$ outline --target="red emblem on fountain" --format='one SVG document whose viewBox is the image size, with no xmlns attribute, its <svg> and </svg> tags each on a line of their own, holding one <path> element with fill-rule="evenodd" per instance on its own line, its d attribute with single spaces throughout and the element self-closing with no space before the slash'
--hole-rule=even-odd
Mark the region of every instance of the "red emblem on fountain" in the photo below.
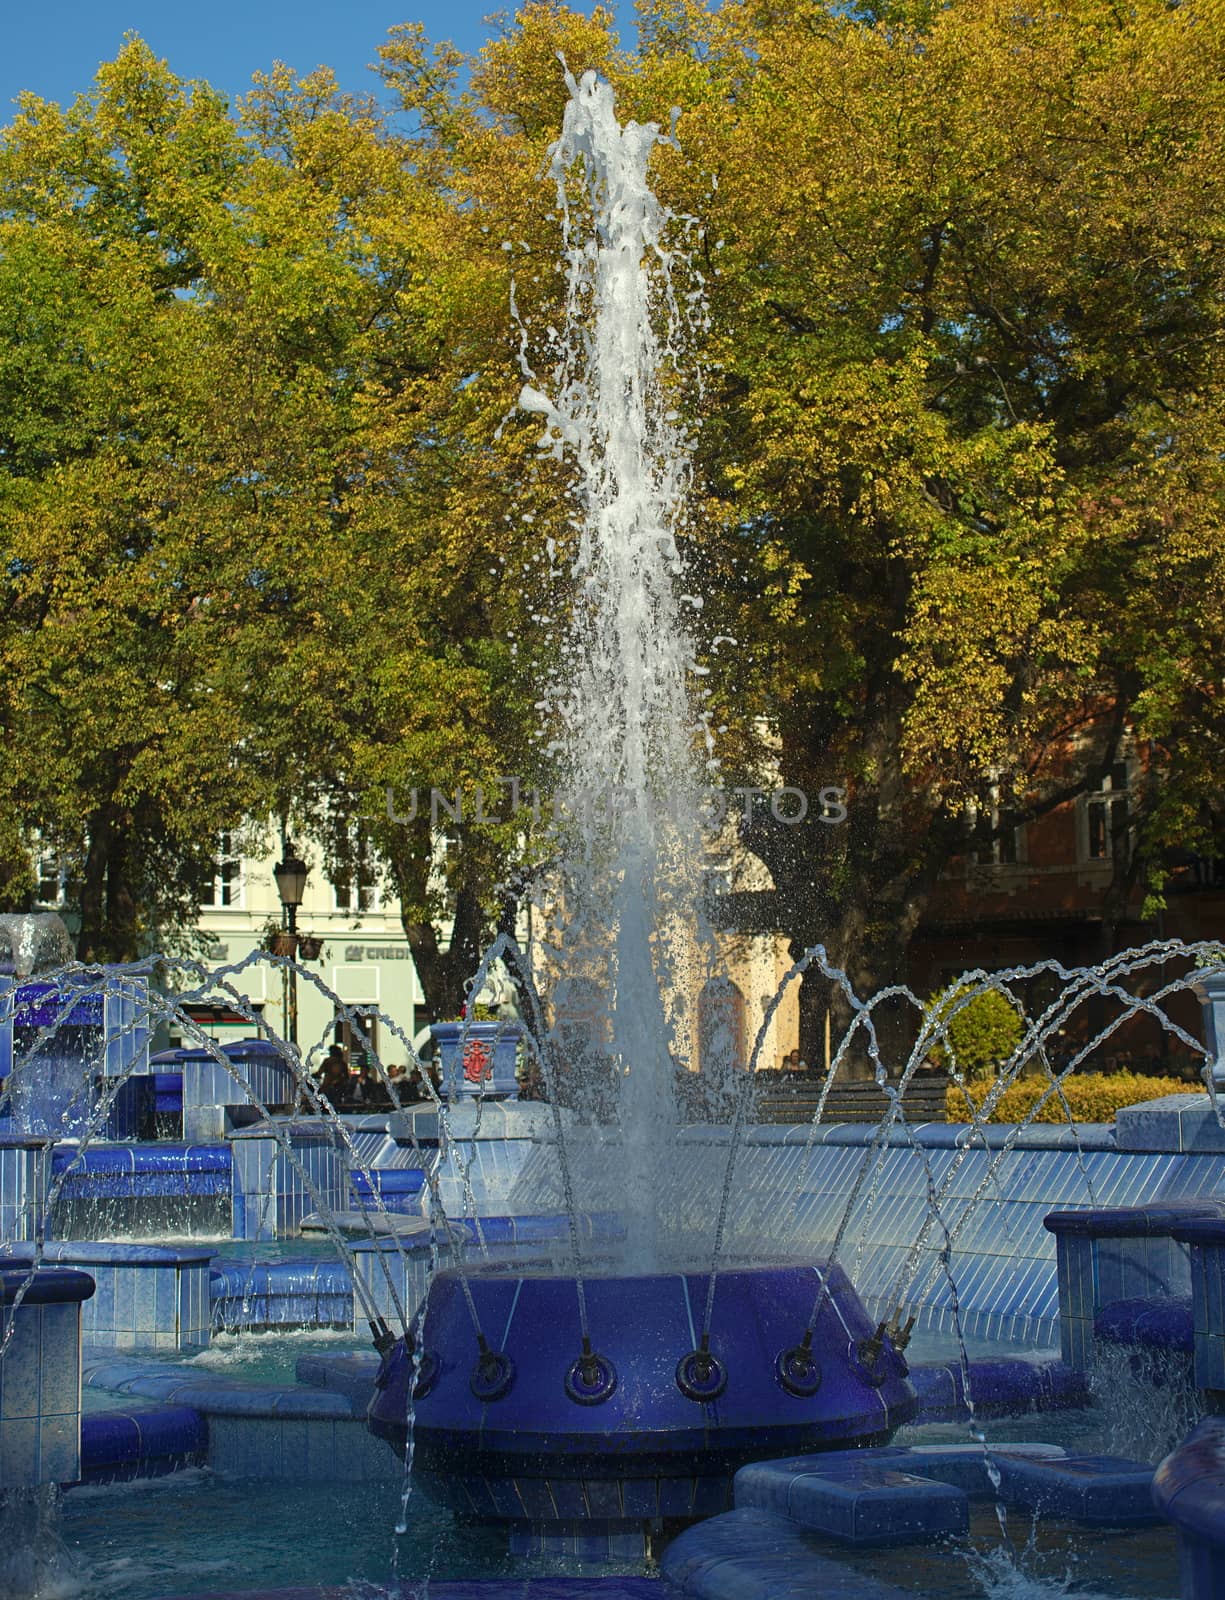
<svg viewBox="0 0 1225 1600">
<path fill-rule="evenodd" d="M 492 1076 L 491 1051 L 488 1045 L 479 1041 L 471 1041 L 464 1045 L 462 1060 L 463 1074 L 466 1080 L 476 1083 Z"/>
</svg>

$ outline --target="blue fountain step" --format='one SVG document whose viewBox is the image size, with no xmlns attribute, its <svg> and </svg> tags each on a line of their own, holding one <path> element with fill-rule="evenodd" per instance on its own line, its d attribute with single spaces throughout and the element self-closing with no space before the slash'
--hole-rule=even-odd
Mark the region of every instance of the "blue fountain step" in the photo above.
<svg viewBox="0 0 1225 1600">
<path fill-rule="evenodd" d="M 186 1407 L 202 1415 L 207 1423 L 208 1466 L 216 1472 L 235 1477 L 288 1482 L 384 1481 L 397 1478 L 404 1468 L 365 1428 L 365 1396 L 356 1404 L 347 1395 L 296 1384 L 251 1383 L 208 1370 L 111 1356 L 105 1360 L 86 1360 L 82 1370 L 83 1382 L 90 1387 L 151 1400 L 167 1407 Z"/>
<path fill-rule="evenodd" d="M 214 1328 L 351 1327 L 353 1323 L 353 1290 L 350 1270 L 343 1261 L 310 1258 L 267 1262 L 220 1259 L 209 1272 Z"/>
<path fill-rule="evenodd" d="M 959 1362 L 912 1365 L 909 1378 L 920 1399 L 921 1422 L 963 1421 L 974 1415 L 988 1418 L 1084 1407 L 1090 1403 L 1089 1376 L 1057 1359 L 1042 1362 L 1006 1357 L 969 1362 L 969 1381 Z"/>
<path fill-rule="evenodd" d="M 81 1484 L 111 1483 L 158 1476 L 207 1463 L 208 1431 L 205 1417 L 193 1407 L 177 1405 L 87 1413 L 81 1418 Z"/>
<path fill-rule="evenodd" d="M 936 1534 L 940 1517 L 952 1515 L 951 1505 L 932 1496 L 926 1501 L 910 1480 L 928 1480 L 933 1488 L 946 1487 L 971 1500 L 999 1499 L 1001 1503 L 1085 1523 L 1113 1525 L 1159 1522 L 1151 1496 L 1153 1468 L 1128 1459 L 1106 1456 L 1068 1456 L 1060 1447 L 1029 1443 L 993 1445 L 987 1450 L 977 1445 L 887 1446 L 869 1450 L 818 1453 L 752 1464 L 739 1470 L 735 1480 L 735 1507 L 760 1509 L 856 1544 L 889 1537 L 886 1509 L 893 1489 L 900 1514 L 914 1523 L 913 1537 L 924 1536 L 924 1520 L 929 1514 Z M 999 1476 L 998 1490 L 991 1473 Z M 884 1534 L 872 1533 L 879 1524 Z"/>
<path fill-rule="evenodd" d="M 73 1144 L 59 1144 L 51 1157 L 53 1179 L 65 1173 L 64 1196 L 86 1191 L 91 1198 L 114 1198 L 168 1194 L 230 1192 L 232 1155 L 228 1144 L 151 1143 L 91 1144 L 83 1153 Z"/>
<path fill-rule="evenodd" d="M 209 1247 L 183 1242 L 167 1245 L 82 1240 L 45 1243 L 42 1260 L 83 1267 L 95 1281 L 95 1292 L 82 1312 L 82 1339 L 87 1343 L 125 1349 L 158 1349 L 168 1352 L 202 1347 L 208 1343 L 211 1321 L 208 1281 L 209 1264 L 215 1252 Z M 35 1246 L 24 1244 L 15 1247 L 12 1255 L 33 1262 Z"/>
<path fill-rule="evenodd" d="M 661 1580 L 647 1577 L 620 1576 L 597 1578 L 560 1578 L 428 1580 L 403 1582 L 378 1589 L 382 1600 L 675 1600 L 676 1590 Z M 353 1588 L 311 1585 L 303 1587 L 198 1593 L 176 1600 L 352 1600 Z"/>
<path fill-rule="evenodd" d="M 845 1461 L 824 1471 L 804 1471 L 791 1478 L 786 1499 L 785 1517 L 803 1527 L 853 1545 L 876 1545 L 966 1533 L 969 1525 L 969 1500 L 959 1488 L 898 1470 L 885 1462 Z"/>
<path fill-rule="evenodd" d="M 1035 1513 L 1103 1526 L 1142 1525 L 1163 1521 L 1155 1506 L 1152 1489 L 1154 1469 L 1146 1464 L 1124 1458 L 1086 1454 L 1045 1461 L 1029 1461 L 1015 1457 L 998 1459 L 1001 1478 L 1000 1496 L 1006 1505 L 1022 1507 Z"/>
<path fill-rule="evenodd" d="M 863 1450 L 821 1452 L 752 1464 L 739 1470 L 734 1483 L 735 1507 L 760 1510 L 787 1519 L 803 1527 L 853 1545 L 876 1545 L 966 1532 L 969 1521 L 969 1500 L 990 1498 L 994 1491 L 984 1450 L 976 1445 L 908 1447 L 892 1446 Z M 1059 1447 L 1013 1445 L 997 1447 L 1003 1453 L 1038 1460 L 1061 1458 Z"/>
<path fill-rule="evenodd" d="M 333 1225 L 342 1233 L 368 1237 L 371 1232 L 393 1234 L 409 1244 L 419 1243 L 428 1249 L 432 1235 L 445 1244 L 448 1228 L 453 1236 L 479 1249 L 482 1238 L 488 1247 L 508 1248 L 556 1246 L 558 1254 L 568 1254 L 570 1243 L 570 1220 L 565 1213 L 537 1213 L 449 1218 L 445 1224 L 432 1224 L 418 1213 L 381 1215 L 373 1209 L 367 1217 L 356 1210 L 333 1213 L 326 1221 L 316 1213 L 305 1216 L 300 1227 L 304 1234 L 324 1233 Z M 624 1223 L 613 1213 L 580 1213 L 575 1220 L 581 1248 L 586 1254 L 594 1243 L 621 1241 L 624 1237 Z"/>
<path fill-rule="evenodd" d="M 388 1212 L 420 1216 L 421 1192 L 425 1185 L 426 1175 L 422 1169 L 406 1167 L 392 1168 L 373 1168 L 368 1175 L 359 1169 L 350 1172 L 350 1188 L 359 1201 L 369 1205 L 377 1198 Z"/>
<path fill-rule="evenodd" d="M 666 1549 L 659 1564 L 664 1578 L 683 1595 L 696 1600 L 834 1600 L 909 1600 L 899 1589 L 840 1563 L 815 1549 L 810 1536 L 793 1523 L 755 1508 L 735 1509 L 686 1529 Z"/>
<path fill-rule="evenodd" d="M 350 1419 L 355 1415 L 350 1401 L 339 1393 L 318 1391 L 305 1386 L 251 1383 L 214 1372 L 170 1364 L 114 1356 L 109 1358 L 87 1358 L 82 1367 L 83 1382 L 89 1386 L 190 1407 L 208 1416 L 263 1416 Z"/>
<path fill-rule="evenodd" d="M 1144 1297 L 1114 1301 L 1101 1307 L 1093 1317 L 1094 1335 L 1106 1343 L 1146 1349 L 1176 1352 L 1192 1355 L 1194 1351 L 1194 1331 L 1192 1297 Z"/>
<path fill-rule="evenodd" d="M 349 1399 L 355 1413 L 362 1414 L 375 1390 L 375 1380 L 382 1361 L 377 1353 L 372 1351 L 298 1357 L 294 1366 L 298 1383 L 317 1389 L 340 1394 Z"/>
<path fill-rule="evenodd" d="M 1225 1590 L 1225 1417 L 1211 1416 L 1201 1421 L 1182 1444 L 1160 1463 L 1154 1477 L 1154 1498 L 1164 1515 L 1178 1529 L 1182 1591 L 1187 1600 L 1216 1600 Z"/>
</svg>

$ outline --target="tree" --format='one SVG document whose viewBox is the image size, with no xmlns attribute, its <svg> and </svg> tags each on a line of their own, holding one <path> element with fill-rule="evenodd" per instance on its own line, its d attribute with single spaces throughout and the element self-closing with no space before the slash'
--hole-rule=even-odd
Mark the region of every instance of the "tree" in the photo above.
<svg viewBox="0 0 1225 1600">
<path fill-rule="evenodd" d="M 939 870 L 966 846 L 965 806 L 1001 784 L 1003 828 L 1101 785 L 1127 730 L 1168 743 L 1160 782 L 1146 803 L 1142 856 L 1119 862 L 1115 918 L 1138 871 L 1161 877 L 1164 851 L 1193 818 L 1203 838 L 1219 788 L 1208 770 L 1220 735 L 1221 640 L 1197 620 L 1220 609 L 1222 177 L 1210 154 L 1222 134 L 1221 19 L 1211 6 L 1143 4 L 1124 14 L 1093 1 L 1056 12 L 1021 13 L 987 0 L 939 10 L 891 8 L 888 17 L 809 6 L 658 6 L 643 81 L 686 94 L 671 179 L 701 212 L 710 248 L 713 376 L 705 434 L 709 563 L 719 629 L 755 646 L 727 687 L 728 703 L 766 718 L 785 780 L 810 791 L 845 774 L 853 791 L 847 827 L 748 830 L 777 884 L 769 919 L 800 948 L 822 940 L 864 993 L 897 978 Z M 816 980 L 806 986 L 802 1047 L 811 1053 L 826 996 Z"/>
<path fill-rule="evenodd" d="M 200 561 L 178 507 L 182 448 L 204 383 L 192 293 L 199 274 L 199 240 L 218 210 L 241 153 L 221 102 L 203 86 L 179 83 L 134 42 L 100 71 L 97 94 L 65 111 L 27 96 L 0 149 L 0 481 L 6 716 L 1 791 L 5 813 L 75 862 L 79 876 L 79 953 L 89 958 L 130 959 L 158 926 L 186 919 L 218 828 L 247 797 L 226 758 L 239 734 L 234 708 L 213 696 L 209 681 L 225 641 L 203 612 Z"/>
<path fill-rule="evenodd" d="M 15 335 L 4 385 L 9 746 L 2 778 L 22 823 L 79 860 L 81 954 L 123 959 L 189 925 L 218 829 L 268 815 L 315 829 L 339 873 L 357 820 L 384 853 L 432 1004 L 452 1008 L 498 909 L 499 852 L 518 837 L 510 827 L 469 829 L 440 874 L 428 825 L 404 832 L 387 818 L 385 787 L 404 779 L 466 789 L 514 750 L 522 705 L 492 611 L 501 588 L 508 496 L 491 443 L 493 405 L 510 403 L 507 379 L 481 387 L 491 355 L 512 370 L 505 256 L 488 246 L 476 266 L 455 249 L 456 202 L 432 178 L 423 145 L 394 134 L 373 104 L 341 96 L 326 71 L 301 80 L 280 66 L 259 80 L 237 119 L 204 86 L 184 84 L 134 39 L 68 113 L 30 99 L 4 140 L 0 310 Z M 12 842 L 12 896 L 27 892 L 19 829 Z M 455 921 L 450 953 L 440 949 L 445 921 Z"/>
<path fill-rule="evenodd" d="M 745 831 L 776 887 L 752 913 L 802 947 L 823 941 L 863 993 L 899 976 L 939 871 L 967 845 L 967 807 L 1007 828 L 1099 786 L 1129 737 L 1152 743 L 1139 854 L 1120 854 L 1108 911 L 1117 921 L 1142 874 L 1156 895 L 1176 845 L 1220 837 L 1222 587 L 1221 19 L 1209 5 L 1143 3 L 1122 16 L 1099 0 L 1027 15 L 981 0 L 935 11 L 659 0 L 646 8 L 639 54 L 618 49 L 609 17 L 532 4 L 481 55 L 461 90 L 456 53 L 397 28 L 381 54 L 399 119 L 338 93 L 330 76 L 269 72 L 236 119 L 202 86 L 184 86 L 134 41 L 69 113 L 28 101 L 0 151 L 0 446 L 3 453 L 6 742 L 0 784 L 14 815 L 92 858 L 92 949 L 130 950 L 134 905 L 185 905 L 204 839 L 242 813 L 290 816 L 324 837 L 337 872 L 357 830 L 385 862 L 434 1011 L 455 1011 L 478 950 L 546 849 L 522 816 L 453 827 L 443 856 L 425 806 L 405 824 L 411 789 L 490 794 L 499 775 L 548 782 L 536 681 L 557 661 L 574 529 L 564 467 L 537 451 L 538 421 L 516 412 L 521 357 L 543 363 L 560 304 L 553 192 L 543 170 L 566 93 L 556 56 L 614 79 L 623 113 L 662 122 L 680 105 L 679 148 L 656 151 L 658 188 L 693 224 L 709 304 L 704 398 L 692 404 L 704 488 L 685 537 L 706 594 L 706 634 L 741 641 L 709 654 L 728 777 L 755 781 L 770 767 L 808 794 L 849 781 L 848 825 L 784 828 L 763 809 Z M 826 995 L 805 983 L 802 1047 L 811 1060 Z M 0 839 L 0 869 L 22 893 L 17 836 Z"/>
</svg>

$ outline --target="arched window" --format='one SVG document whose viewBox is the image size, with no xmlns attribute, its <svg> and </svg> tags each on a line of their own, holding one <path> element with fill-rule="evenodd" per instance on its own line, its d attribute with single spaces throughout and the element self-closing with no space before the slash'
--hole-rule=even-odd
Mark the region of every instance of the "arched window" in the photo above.
<svg viewBox="0 0 1225 1600">
<path fill-rule="evenodd" d="M 703 1076 L 722 1083 L 734 1070 L 745 1068 L 747 1049 L 744 996 L 736 984 L 727 978 L 718 978 L 707 981 L 698 996 L 698 1067 Z"/>
</svg>

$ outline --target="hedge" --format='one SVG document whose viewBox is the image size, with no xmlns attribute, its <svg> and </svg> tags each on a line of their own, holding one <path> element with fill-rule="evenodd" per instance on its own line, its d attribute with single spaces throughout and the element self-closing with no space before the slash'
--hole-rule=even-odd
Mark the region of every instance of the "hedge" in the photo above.
<svg viewBox="0 0 1225 1600">
<path fill-rule="evenodd" d="M 1147 1076 L 1125 1071 L 1107 1074 L 1072 1074 L 1063 1081 L 1063 1092 L 1076 1122 L 1109 1123 L 1119 1108 L 1171 1094 L 1185 1094 L 1195 1087 L 1180 1079 Z M 1021 1079 L 1003 1092 L 988 1121 L 1004 1123 L 1022 1122 L 1051 1083 L 1045 1076 Z M 968 1123 L 971 1119 L 964 1089 L 951 1083 L 946 1098 L 948 1121 Z M 1063 1123 L 1067 1117 L 1057 1094 L 1052 1093 L 1033 1120 L 1042 1123 Z M 976 1105 L 981 1106 L 992 1085 L 975 1082 L 966 1086 Z"/>
</svg>

